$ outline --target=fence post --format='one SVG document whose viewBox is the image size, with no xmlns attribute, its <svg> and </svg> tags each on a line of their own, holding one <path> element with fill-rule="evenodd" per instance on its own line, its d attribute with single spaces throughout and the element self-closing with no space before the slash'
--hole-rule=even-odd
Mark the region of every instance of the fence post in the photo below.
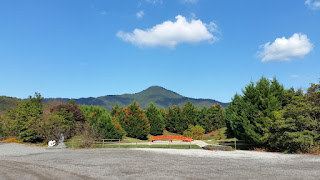
<svg viewBox="0 0 320 180">
<path fill-rule="evenodd" d="M 191 142 L 190 140 L 189 149 L 191 149 Z"/>
<path fill-rule="evenodd" d="M 103 143 L 102 148 L 104 148 L 104 140 L 103 138 Z"/>
<path fill-rule="evenodd" d="M 72 142 L 72 149 L 74 149 L 74 147 L 73 138 L 71 144 Z"/>
<path fill-rule="evenodd" d="M 236 140 L 234 140 L 235 146 L 235 151 L 237 149 L 236 144 Z"/>
<path fill-rule="evenodd" d="M 120 139 L 119 137 L 118 148 L 120 148 Z"/>
</svg>

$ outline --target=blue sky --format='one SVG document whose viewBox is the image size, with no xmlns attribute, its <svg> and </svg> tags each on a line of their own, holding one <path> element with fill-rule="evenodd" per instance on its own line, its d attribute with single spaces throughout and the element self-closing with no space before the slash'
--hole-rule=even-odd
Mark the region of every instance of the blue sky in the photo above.
<svg viewBox="0 0 320 180">
<path fill-rule="evenodd" d="M 0 95 L 24 98 L 39 91 L 44 97 L 65 97 L 74 98 L 138 92 L 152 85 L 159 85 L 188 97 L 201 98 L 210 98 L 224 102 L 229 102 L 235 93 L 239 93 L 251 81 L 256 81 L 262 76 L 269 78 L 275 77 L 287 88 L 292 87 L 306 89 L 310 83 L 318 82 L 320 77 L 320 0 L 258 0 L 235 0 L 231 1 L 207 0 L 118 0 L 102 1 L 94 0 L 20 1 L 0 1 L 0 74 L 1 80 Z"/>
</svg>

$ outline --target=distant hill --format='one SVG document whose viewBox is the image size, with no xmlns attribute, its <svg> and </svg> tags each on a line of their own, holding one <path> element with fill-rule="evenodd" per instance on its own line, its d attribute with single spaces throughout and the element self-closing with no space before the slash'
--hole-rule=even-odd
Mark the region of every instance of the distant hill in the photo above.
<svg viewBox="0 0 320 180">
<path fill-rule="evenodd" d="M 22 101 L 22 100 L 17 98 L 2 96 L 0 96 L 0 114 L 4 113 L 9 110 L 14 108 L 18 106 L 16 105 Z"/>
<path fill-rule="evenodd" d="M 190 101 L 199 108 L 205 107 L 203 106 L 208 107 L 214 104 L 220 104 L 224 107 L 226 107 L 228 103 L 223 103 L 215 100 L 209 99 L 198 99 L 185 97 L 175 92 L 171 91 L 159 86 L 152 86 L 138 93 L 133 94 L 113 95 L 102 96 L 95 98 L 91 97 L 87 98 L 74 99 L 77 104 L 96 105 L 104 107 L 110 111 L 117 102 L 121 108 L 127 106 L 135 100 L 137 101 L 140 107 L 144 109 L 148 107 L 152 101 L 158 108 L 167 108 L 170 106 L 176 105 L 183 106 L 186 102 Z M 55 101 L 53 100 L 67 102 L 71 99 L 65 98 L 47 98 L 43 100 L 46 102 Z"/>
</svg>

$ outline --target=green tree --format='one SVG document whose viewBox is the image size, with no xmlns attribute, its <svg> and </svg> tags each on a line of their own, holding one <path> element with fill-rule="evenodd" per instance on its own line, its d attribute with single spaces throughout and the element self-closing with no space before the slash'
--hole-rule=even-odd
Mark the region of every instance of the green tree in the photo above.
<svg viewBox="0 0 320 180">
<path fill-rule="evenodd" d="M 169 107 L 167 115 L 167 120 L 166 129 L 171 132 L 176 133 L 182 134 L 185 129 L 187 129 L 187 123 L 184 121 L 181 108 L 178 106 L 174 106 L 172 107 L 173 108 Z"/>
<path fill-rule="evenodd" d="M 122 113 L 122 108 L 120 108 L 118 104 L 117 102 L 113 108 L 112 107 L 111 114 L 114 118 L 118 116 Z"/>
<path fill-rule="evenodd" d="M 39 133 L 40 129 L 40 124 L 42 120 L 43 106 L 42 99 L 43 99 L 39 93 L 35 93 L 34 97 L 29 96 L 29 99 L 20 103 L 17 108 L 10 110 L 7 115 L 3 120 L 2 129 L 5 136 L 14 136 L 26 142 L 36 142 L 42 140 Z"/>
<path fill-rule="evenodd" d="M 62 133 L 68 138 L 73 136 L 79 132 L 81 132 L 83 129 L 84 124 L 85 120 L 85 117 L 79 106 L 73 101 L 72 100 L 68 103 L 63 103 L 53 104 L 53 105 L 49 107 L 52 114 L 56 114 L 64 118 L 64 125 L 61 133 Z"/>
<path fill-rule="evenodd" d="M 284 89 L 275 78 L 273 80 L 269 80 L 263 77 L 255 84 L 252 81 L 243 91 L 243 96 L 239 95 L 236 95 L 226 109 L 227 120 L 227 124 L 237 138 L 247 140 L 256 146 L 262 146 L 263 144 L 262 138 L 265 132 L 268 132 L 270 128 L 272 123 L 270 118 L 272 115 L 273 111 L 277 111 L 281 109 L 283 103 L 284 97 Z"/>
<path fill-rule="evenodd" d="M 89 131 L 97 131 L 97 133 L 91 133 L 97 138 L 118 139 L 122 138 L 125 134 L 125 132 L 121 126 L 119 122 L 115 121 L 111 115 L 109 114 L 107 110 L 101 107 L 97 106 L 92 106 L 82 105 L 81 108 L 82 111 L 85 115 L 86 120 L 89 122 L 91 130 Z"/>
<path fill-rule="evenodd" d="M 307 97 L 303 94 L 302 90 L 299 90 L 293 94 L 291 98 L 290 103 L 285 106 L 282 110 L 273 112 L 273 116 L 270 118 L 273 120 L 269 132 L 266 132 L 263 139 L 266 143 L 270 149 L 278 151 L 293 152 L 307 152 L 312 151 L 313 148 L 319 148 L 317 140 L 319 136 L 318 130 L 319 126 L 319 122 L 314 118 L 312 116 L 312 108 L 307 102 Z"/>
<path fill-rule="evenodd" d="M 127 136 L 140 139 L 147 139 L 147 137 L 150 131 L 150 125 L 147 118 L 144 113 L 143 111 L 138 105 L 136 101 L 132 102 L 129 106 L 122 109 L 122 115 L 118 117 L 121 125 L 127 133 Z"/>
<path fill-rule="evenodd" d="M 159 135 L 163 134 L 163 131 L 165 127 L 165 124 L 164 119 L 160 111 L 160 110 L 157 109 L 153 103 L 151 103 L 149 107 L 145 110 L 146 117 L 147 117 L 150 124 L 150 134 L 155 135 Z"/>
<path fill-rule="evenodd" d="M 189 100 L 183 107 L 182 110 L 183 121 L 186 123 L 186 127 L 185 125 L 184 128 L 185 130 L 188 125 L 194 125 L 198 124 L 198 113 L 199 111 L 197 107 L 193 105 Z"/>
<path fill-rule="evenodd" d="M 207 111 L 207 115 L 208 121 L 212 122 L 211 123 L 212 130 L 220 129 L 221 128 L 226 126 L 224 118 L 224 110 L 220 104 L 217 104 L 210 106 Z"/>
<path fill-rule="evenodd" d="M 207 113 L 207 109 L 208 108 L 205 107 L 201 108 L 201 109 L 198 114 L 198 124 L 202 127 L 204 128 L 206 133 L 211 132 L 213 129 L 212 123 Z"/>
</svg>

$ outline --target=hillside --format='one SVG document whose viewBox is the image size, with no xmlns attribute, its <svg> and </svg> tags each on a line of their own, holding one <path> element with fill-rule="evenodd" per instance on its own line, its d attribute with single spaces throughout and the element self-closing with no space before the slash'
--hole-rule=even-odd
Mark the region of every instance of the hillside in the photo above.
<svg viewBox="0 0 320 180">
<path fill-rule="evenodd" d="M 94 105 L 98 105 L 104 107 L 109 110 L 111 110 L 113 106 L 117 103 L 122 107 L 127 106 L 135 100 L 137 101 L 140 107 L 144 109 L 148 107 L 152 101 L 158 108 L 167 108 L 170 106 L 176 105 L 183 106 L 186 102 L 190 101 L 199 108 L 201 108 L 205 106 L 208 107 L 214 104 L 220 104 L 224 107 L 226 107 L 227 103 L 222 103 L 218 101 L 210 99 L 199 99 L 184 97 L 179 94 L 159 86 L 152 86 L 138 93 L 133 94 L 113 95 L 102 96 L 95 98 L 92 97 L 86 98 L 75 99 L 76 103 L 79 104 Z M 67 102 L 71 99 L 65 98 L 58 98 L 54 99 L 50 98 L 46 98 L 45 102 L 53 101 L 54 100 Z"/>
<path fill-rule="evenodd" d="M 5 113 L 6 111 L 16 107 L 18 103 L 22 101 L 21 99 L 11 97 L 1 96 L 0 97 L 0 114 Z"/>
</svg>

